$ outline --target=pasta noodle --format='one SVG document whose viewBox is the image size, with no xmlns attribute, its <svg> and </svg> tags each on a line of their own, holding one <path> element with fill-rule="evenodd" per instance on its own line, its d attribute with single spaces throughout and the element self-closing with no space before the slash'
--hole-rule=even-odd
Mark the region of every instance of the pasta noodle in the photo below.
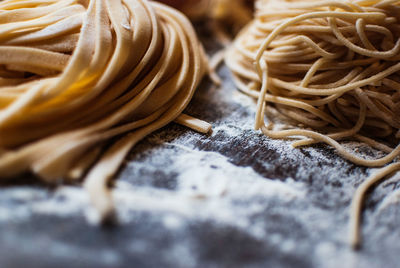
<svg viewBox="0 0 400 268">
<path fill-rule="evenodd" d="M 189 21 L 179 12 L 162 4 L 145 0 L 119 0 L 115 1 L 99 0 L 82 1 L 74 0 L 5 0 L 0 3 L 0 178 L 13 178 L 26 172 L 32 172 L 44 181 L 52 183 L 61 181 L 71 182 L 84 178 L 83 183 L 89 194 L 92 202 L 104 219 L 113 214 L 113 203 L 107 185 L 108 181 L 117 171 L 126 155 L 135 144 L 147 135 L 174 120 L 205 133 L 212 127 L 207 123 L 182 114 L 207 68 L 207 60 L 203 50 Z"/>
<path fill-rule="evenodd" d="M 375 183 L 391 173 L 400 169 L 397 159 L 400 153 L 400 144 L 393 148 L 387 145 L 397 143 L 400 136 L 400 74 L 400 25 L 398 12 L 400 1 L 384 0 L 350 0 L 346 1 L 328 0 L 289 1 L 279 0 L 259 0 L 256 4 L 256 12 L 255 19 L 241 31 L 225 56 L 225 61 L 231 70 L 238 89 L 244 93 L 258 100 L 255 122 L 255 129 L 259 129 L 266 135 L 273 138 L 290 138 L 297 139 L 292 146 L 298 147 L 323 142 L 335 148 L 339 155 L 355 164 L 371 167 L 381 167 L 393 162 L 368 178 L 358 189 L 353 199 L 351 214 L 351 244 L 356 247 L 360 244 L 359 226 L 362 200 L 366 191 Z M 377 159 L 365 159 L 345 149 L 339 142 L 346 139 L 363 141 L 372 147 L 387 153 L 384 157 Z M 269 110 L 272 105 L 280 117 L 291 121 L 291 125 L 299 125 L 290 129 L 280 130 L 274 127 L 275 118 L 269 116 Z M 265 113 L 269 118 L 267 125 L 264 120 Z"/>
</svg>

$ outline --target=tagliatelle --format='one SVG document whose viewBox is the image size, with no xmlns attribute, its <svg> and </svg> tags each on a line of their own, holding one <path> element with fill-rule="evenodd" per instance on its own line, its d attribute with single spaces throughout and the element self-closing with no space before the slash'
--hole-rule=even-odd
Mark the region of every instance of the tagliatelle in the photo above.
<svg viewBox="0 0 400 268">
<path fill-rule="evenodd" d="M 296 147 L 323 142 L 333 146 L 341 156 L 356 164 L 371 167 L 380 167 L 395 161 L 366 180 L 357 191 L 353 200 L 351 214 L 351 242 L 353 246 L 358 246 L 360 242 L 359 228 L 362 199 L 366 191 L 376 182 L 400 168 L 397 158 L 400 154 L 400 144 L 394 149 L 379 141 L 386 140 L 388 144 L 397 143 L 400 136 L 400 19 L 398 12 L 400 1 L 354 0 L 343 1 L 331 0 L 327 1 L 311 0 L 298 1 L 282 0 L 259 0 L 256 5 L 255 19 L 243 29 L 225 56 L 225 61 L 232 71 L 237 87 L 244 93 L 258 100 L 255 124 L 255 129 L 259 129 L 267 136 L 274 138 L 300 138 L 292 145 Z M 388 154 L 380 159 L 364 159 L 345 149 L 338 141 L 346 139 L 360 140 Z M 271 104 L 282 117 L 290 120 L 300 127 L 283 130 L 274 129 L 274 118 L 270 117 L 268 126 L 263 120 L 268 108 L 265 103 Z"/>
<path fill-rule="evenodd" d="M 135 144 L 147 135 L 174 120 L 202 132 L 207 132 L 211 129 L 209 124 L 182 114 L 207 68 L 207 59 L 191 25 L 184 15 L 165 5 L 145 0 L 92 0 L 88 1 L 68 0 L 7 0 L 0 3 L 0 178 L 13 178 L 26 172 L 33 172 L 40 179 L 53 183 L 61 180 L 76 180 L 82 178 L 93 203 L 104 219 L 113 212 L 113 204 L 106 184 L 117 171 L 126 155 Z"/>
</svg>

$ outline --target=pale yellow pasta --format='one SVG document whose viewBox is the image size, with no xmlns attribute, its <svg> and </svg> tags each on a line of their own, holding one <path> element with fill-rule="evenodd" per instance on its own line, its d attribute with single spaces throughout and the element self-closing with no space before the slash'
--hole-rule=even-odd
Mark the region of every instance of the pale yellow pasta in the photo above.
<svg viewBox="0 0 400 268">
<path fill-rule="evenodd" d="M 7 0 L 0 3 L 0 178 L 13 178 L 27 172 L 31 172 L 44 181 L 52 183 L 82 179 L 93 203 L 104 219 L 113 212 L 113 205 L 107 185 L 108 180 L 116 173 L 126 155 L 135 144 L 147 135 L 178 118 L 179 122 L 202 132 L 210 131 L 209 124 L 182 114 L 207 68 L 207 60 L 203 50 L 189 21 L 179 12 L 162 4 L 145 0 L 118 0 L 114 1 L 100 0 L 81 1 L 75 0 Z M 109 143 L 112 138 L 115 144 Z"/>
<path fill-rule="evenodd" d="M 237 87 L 244 93 L 258 100 L 255 122 L 255 129 L 260 129 L 265 135 L 275 138 L 294 138 L 298 140 L 293 143 L 294 147 L 309 145 L 319 142 L 324 142 L 335 148 L 339 155 L 356 164 L 371 167 L 381 167 L 396 161 L 369 178 L 357 191 L 353 201 L 351 216 L 351 243 L 356 247 L 360 242 L 359 227 L 362 198 L 366 190 L 374 183 L 400 167 L 397 161 L 400 151 L 400 145 L 393 149 L 388 144 L 398 143 L 400 126 L 400 104 L 399 100 L 400 80 L 400 19 L 397 11 L 400 7 L 400 1 L 326 0 L 259 0 L 256 5 L 255 19 L 243 29 L 225 55 L 225 62 L 230 67 Z M 360 140 L 379 150 L 388 154 L 380 159 L 365 159 L 345 149 L 338 141 L 346 139 Z M 269 117 L 268 124 L 264 120 L 266 109 L 272 105 L 279 114 L 300 127 L 284 130 L 274 130 L 274 118 Z"/>
</svg>

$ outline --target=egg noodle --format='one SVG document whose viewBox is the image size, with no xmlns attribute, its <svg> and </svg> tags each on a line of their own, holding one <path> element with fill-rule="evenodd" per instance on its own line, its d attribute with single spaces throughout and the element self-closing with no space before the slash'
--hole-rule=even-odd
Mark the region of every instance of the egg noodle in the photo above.
<svg viewBox="0 0 400 268">
<path fill-rule="evenodd" d="M 189 21 L 179 12 L 162 4 L 145 0 L 92 0 L 88 1 L 66 0 L 7 0 L 0 3 L 0 178 L 12 178 L 30 171 L 44 181 L 52 183 L 61 181 L 72 182 L 82 179 L 93 203 L 103 219 L 112 214 L 113 204 L 107 184 L 112 176 L 117 172 L 125 157 L 134 145 L 147 135 L 174 120 L 204 133 L 208 132 L 211 127 L 208 123 L 182 114 L 183 109 L 187 106 L 208 67 L 205 54 Z"/>
<path fill-rule="evenodd" d="M 261 0 L 256 3 L 256 12 L 254 20 L 242 30 L 226 54 L 225 60 L 232 72 L 234 80 L 240 91 L 258 100 L 255 122 L 255 129 L 260 129 L 266 136 L 279 139 L 286 138 L 295 138 L 294 147 L 309 145 L 322 142 L 334 147 L 339 155 L 356 164 L 368 167 L 385 167 L 380 169 L 358 187 L 352 201 L 350 221 L 351 229 L 351 244 L 356 247 L 360 244 L 360 218 L 363 196 L 372 185 L 392 173 L 400 169 L 400 163 L 396 160 L 400 153 L 400 146 L 393 148 L 389 144 L 398 144 L 400 124 L 400 19 L 399 15 L 400 1 L 386 0 L 351 0 L 345 1 L 329 0 L 323 1 L 313 0 L 303 1 Z M 366 159 L 347 149 L 339 142 L 342 140 L 356 140 L 364 142 L 387 155 L 378 159 Z M 278 129 L 269 111 L 272 105 L 279 117 L 292 120 L 292 126 L 287 129 Z M 268 124 L 263 120 L 266 113 L 268 120 Z"/>
</svg>

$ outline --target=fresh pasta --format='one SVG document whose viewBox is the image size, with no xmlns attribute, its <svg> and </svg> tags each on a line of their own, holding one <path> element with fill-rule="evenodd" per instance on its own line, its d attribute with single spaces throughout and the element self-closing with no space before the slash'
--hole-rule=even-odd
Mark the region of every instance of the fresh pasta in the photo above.
<svg viewBox="0 0 400 268">
<path fill-rule="evenodd" d="M 209 124 L 181 113 L 189 102 L 207 69 L 207 58 L 189 21 L 179 12 L 162 4 L 145 0 L 120 0 L 116 1 L 98 0 L 4 0 L 0 4 L 0 178 L 11 179 L 29 171 L 45 182 L 54 183 L 61 181 L 71 182 L 82 180 L 93 204 L 104 219 L 113 214 L 113 203 L 107 184 L 118 169 L 127 154 L 135 144 L 147 135 L 174 120 L 205 133 L 212 128 Z"/>
<path fill-rule="evenodd" d="M 295 138 L 294 147 L 304 146 L 322 142 L 334 147 L 339 155 L 356 164 L 369 167 L 381 167 L 387 165 L 369 178 L 358 188 L 352 202 L 351 217 L 351 244 L 356 247 L 360 244 L 360 216 L 364 194 L 372 185 L 400 168 L 397 158 L 400 153 L 400 146 L 393 148 L 389 145 L 397 144 L 400 137 L 400 19 L 399 15 L 400 1 L 388 0 L 350 0 L 346 1 L 328 0 L 289 1 L 279 0 L 259 0 L 256 4 L 256 12 L 254 20 L 242 30 L 226 54 L 225 61 L 231 70 L 237 87 L 242 92 L 258 100 L 255 122 L 255 129 L 260 130 L 267 136 L 274 138 Z M 366 159 L 346 149 L 341 145 L 340 140 L 361 140 L 377 150 L 387 153 L 384 157 L 377 159 Z M 269 116 L 270 107 L 274 107 L 276 116 L 290 121 L 292 126 L 288 129 L 276 129 L 276 118 Z M 264 120 L 264 115 L 268 115 L 268 124 Z"/>
</svg>

